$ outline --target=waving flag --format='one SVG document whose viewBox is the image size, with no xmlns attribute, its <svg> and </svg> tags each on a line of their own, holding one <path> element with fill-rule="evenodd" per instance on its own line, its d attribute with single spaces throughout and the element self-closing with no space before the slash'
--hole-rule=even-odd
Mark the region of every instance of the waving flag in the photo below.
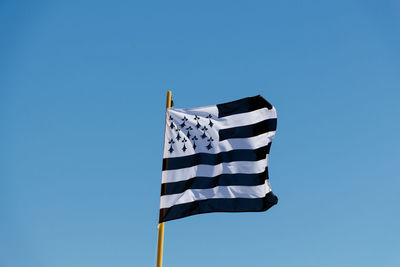
<svg viewBox="0 0 400 267">
<path fill-rule="evenodd" d="M 275 108 L 261 96 L 254 96 L 227 103 L 197 108 L 183 109 L 169 108 L 166 113 L 166 123 L 163 160 L 162 180 L 159 221 L 163 222 L 197 214 L 213 212 L 233 212 L 264 211 L 276 204 L 278 200 L 271 190 L 268 174 L 268 157 L 272 140 L 275 134 L 277 122 L 277 117 Z"/>
</svg>

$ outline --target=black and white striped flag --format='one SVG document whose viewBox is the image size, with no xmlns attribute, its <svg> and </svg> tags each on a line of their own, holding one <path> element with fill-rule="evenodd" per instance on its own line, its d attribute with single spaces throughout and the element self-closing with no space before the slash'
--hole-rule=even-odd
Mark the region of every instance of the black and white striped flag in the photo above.
<svg viewBox="0 0 400 267">
<path fill-rule="evenodd" d="M 277 117 L 275 108 L 261 96 L 254 96 L 227 103 L 197 108 L 183 109 L 169 108 L 166 113 L 166 125 L 163 158 L 163 166 L 159 221 L 163 222 L 202 213 L 215 212 L 231 212 L 264 211 L 277 204 L 278 199 L 271 191 L 268 174 L 268 157 L 272 140 L 275 134 L 277 122 Z"/>
</svg>

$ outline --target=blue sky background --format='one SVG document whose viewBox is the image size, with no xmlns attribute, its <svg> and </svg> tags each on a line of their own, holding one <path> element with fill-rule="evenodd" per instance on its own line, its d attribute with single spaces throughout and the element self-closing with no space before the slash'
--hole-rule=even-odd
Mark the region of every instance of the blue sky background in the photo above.
<svg viewBox="0 0 400 267">
<path fill-rule="evenodd" d="M 193 107 L 221 103 L 260 93 L 278 109 L 278 131 L 271 150 L 270 173 L 272 187 L 280 202 L 266 213 L 211 214 L 195 216 L 166 223 L 164 267 L 231 266 L 317 267 L 344 266 L 400 266 L 400 192 L 399 157 L 400 41 L 400 1 L 393 1 L 125 1 L 1 1 L 0 6 L 0 267 L 154 266 L 155 261 L 166 89 L 172 89 L 175 107 Z"/>
</svg>

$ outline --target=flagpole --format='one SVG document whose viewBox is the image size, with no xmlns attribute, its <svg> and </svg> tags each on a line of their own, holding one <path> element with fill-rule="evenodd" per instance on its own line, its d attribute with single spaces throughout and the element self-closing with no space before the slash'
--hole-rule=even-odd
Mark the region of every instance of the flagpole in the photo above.
<svg viewBox="0 0 400 267">
<path fill-rule="evenodd" d="M 164 234 L 164 222 L 158 224 L 158 240 L 157 245 L 158 243 L 157 250 L 157 267 L 162 267 L 163 253 Z M 172 104 L 172 95 L 171 91 L 167 91 L 167 98 L 166 105 L 166 109 L 171 108 Z"/>
</svg>

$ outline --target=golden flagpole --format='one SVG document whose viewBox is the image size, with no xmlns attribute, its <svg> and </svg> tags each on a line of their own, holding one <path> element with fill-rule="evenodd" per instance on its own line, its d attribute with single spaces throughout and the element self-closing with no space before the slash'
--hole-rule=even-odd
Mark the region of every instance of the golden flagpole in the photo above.
<svg viewBox="0 0 400 267">
<path fill-rule="evenodd" d="M 157 260 L 157 267 L 162 267 L 163 253 L 164 234 L 164 222 L 158 224 L 158 233 Z M 172 107 L 172 95 L 171 91 L 167 91 L 167 95 L 166 108 L 167 109 Z"/>
</svg>

